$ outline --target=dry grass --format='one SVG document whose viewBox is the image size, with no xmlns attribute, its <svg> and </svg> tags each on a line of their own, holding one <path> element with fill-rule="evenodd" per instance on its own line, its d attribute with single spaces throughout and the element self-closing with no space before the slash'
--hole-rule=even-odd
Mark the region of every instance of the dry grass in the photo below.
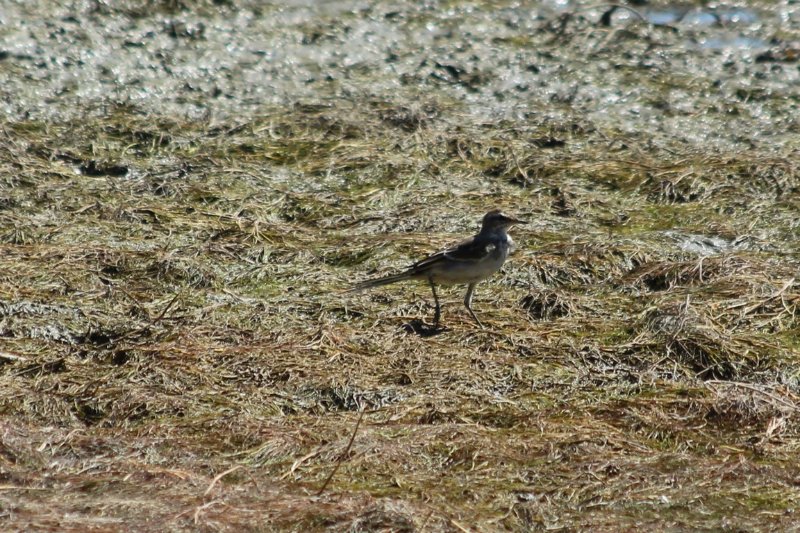
<svg viewBox="0 0 800 533">
<path fill-rule="evenodd" d="M 77 531 L 302 531 L 755 530 L 789 530 L 800 498 L 798 337 L 797 160 L 763 146 L 727 150 L 667 136 L 649 139 L 601 127 L 554 99 L 553 110 L 517 121 L 476 118 L 450 99 L 433 95 L 415 102 L 400 96 L 263 108 L 261 113 L 213 122 L 136 114 L 122 107 L 80 122 L 7 122 L 0 132 L 0 514 L 5 529 Z M 356 295 L 342 294 L 353 282 L 394 270 L 475 230 L 484 211 L 499 206 L 534 223 L 513 230 L 519 249 L 501 273 L 478 287 L 473 306 L 487 328 L 479 330 L 461 306 L 462 290 L 443 290 L 445 332 L 421 336 L 406 325 L 431 314 L 430 290 L 422 284 L 391 286 Z M 541 23 L 548 40 L 593 42 L 593 55 L 673 38 L 663 28 L 641 27 L 612 35 L 575 16 L 562 27 Z"/>
<path fill-rule="evenodd" d="M 16 126 L 2 164 L 16 179 L 5 184 L 3 268 L 0 332 L 6 340 L 2 353 L 4 506 L 7 519 L 19 527 L 112 530 L 166 526 L 171 529 L 416 530 L 669 527 L 719 527 L 735 517 L 753 526 L 785 527 L 797 496 L 797 438 L 796 309 L 798 298 L 790 240 L 763 242 L 757 234 L 776 230 L 759 208 L 719 220 L 733 236 L 749 227 L 748 243 L 703 256 L 653 221 L 645 187 L 593 190 L 597 180 L 572 172 L 582 155 L 522 146 L 493 155 L 512 175 L 484 175 L 491 132 L 453 131 L 443 119 L 418 122 L 413 136 L 384 117 L 405 114 L 383 102 L 361 116 L 357 132 L 347 109 L 293 110 L 220 131 L 206 131 L 193 124 L 160 124 L 158 143 L 135 122 L 50 126 L 47 132 Z M 459 304 L 461 292 L 445 292 L 445 333 L 427 338 L 408 333 L 402 325 L 431 311 L 425 286 L 397 286 L 347 298 L 339 292 L 355 280 L 399 266 L 450 241 L 453 234 L 472 231 L 486 205 L 500 205 L 536 221 L 515 235 L 522 246 L 503 274 L 480 286 L 474 307 L 489 327 L 477 330 Z M 533 155 L 548 172 L 522 188 L 512 174 Z M 573 192 L 574 213 L 553 212 L 552 184 Z M 627 221 L 609 224 L 608 205 L 625 206 Z M 131 148 L 126 127 L 148 141 Z M 347 446 L 360 411 L 366 414 L 351 446 Z M 89 156 L 83 138 L 106 146 Z M 338 469 L 323 495 L 316 495 L 334 468 Z M 405 156 L 379 147 L 403 144 Z M 471 145 L 471 156 L 445 148 Z M 125 176 L 98 169 L 127 167 Z M 740 189 L 757 200 L 763 191 Z M 774 217 L 782 206 L 764 204 Z"/>
</svg>

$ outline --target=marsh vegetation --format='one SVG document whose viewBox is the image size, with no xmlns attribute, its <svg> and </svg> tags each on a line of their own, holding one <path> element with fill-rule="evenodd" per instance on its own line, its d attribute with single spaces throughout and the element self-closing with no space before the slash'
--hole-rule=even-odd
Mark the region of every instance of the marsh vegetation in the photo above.
<svg viewBox="0 0 800 533">
<path fill-rule="evenodd" d="M 791 2 L 637 6 L 637 12 L 574 2 L 343 2 L 327 3 L 132 1 L 8 6 L 0 36 L 4 118 L 0 138 L 0 518 L 6 530 L 113 531 L 269 531 L 786 530 L 796 523 L 800 486 L 798 411 L 800 396 L 798 243 L 800 7 Z M 341 293 L 356 281 L 396 270 L 476 230 L 483 213 L 496 206 L 533 222 L 512 232 L 519 248 L 500 274 L 478 286 L 473 305 L 487 327 L 480 330 L 461 306 L 462 288 L 443 291 L 445 332 L 423 338 L 403 325 L 430 313 L 430 290 L 423 284 L 397 285 L 354 296 Z"/>
</svg>

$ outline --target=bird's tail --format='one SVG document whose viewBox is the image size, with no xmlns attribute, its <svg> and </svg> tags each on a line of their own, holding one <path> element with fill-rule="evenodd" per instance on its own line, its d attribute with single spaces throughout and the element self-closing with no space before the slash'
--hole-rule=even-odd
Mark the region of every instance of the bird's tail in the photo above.
<svg viewBox="0 0 800 533">
<path fill-rule="evenodd" d="M 386 285 L 412 278 L 412 273 L 408 272 L 398 274 L 365 281 L 357 284 L 345 292 L 357 292 L 372 288 Z"/>
</svg>

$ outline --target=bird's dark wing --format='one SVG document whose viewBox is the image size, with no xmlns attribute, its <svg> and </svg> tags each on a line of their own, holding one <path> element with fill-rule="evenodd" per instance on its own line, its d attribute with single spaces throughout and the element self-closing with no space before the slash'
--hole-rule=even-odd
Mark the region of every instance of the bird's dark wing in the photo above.
<svg viewBox="0 0 800 533">
<path fill-rule="evenodd" d="M 425 259 L 414 264 L 409 270 L 423 270 L 444 259 L 453 261 L 474 262 L 479 262 L 488 257 L 496 248 L 494 244 L 475 237 L 471 237 L 450 248 L 432 255 Z"/>
</svg>

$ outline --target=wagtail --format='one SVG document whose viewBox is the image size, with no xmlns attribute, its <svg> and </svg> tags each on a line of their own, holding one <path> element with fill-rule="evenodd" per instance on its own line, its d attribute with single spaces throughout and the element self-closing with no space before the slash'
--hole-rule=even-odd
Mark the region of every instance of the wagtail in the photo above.
<svg viewBox="0 0 800 533">
<path fill-rule="evenodd" d="M 513 225 L 526 223 L 525 221 L 509 216 L 498 210 L 491 210 L 483 218 L 481 230 L 478 234 L 449 249 L 442 251 L 414 264 L 402 273 L 365 281 L 356 285 L 350 291 L 358 291 L 411 279 L 427 280 L 431 288 L 435 304 L 434 327 L 438 326 L 441 314 L 441 310 L 435 284 L 447 285 L 468 284 L 464 304 L 469 313 L 479 326 L 484 327 L 471 308 L 472 297 L 477 283 L 488 278 L 500 269 L 508 256 L 514 249 L 514 242 L 506 231 Z"/>
</svg>

